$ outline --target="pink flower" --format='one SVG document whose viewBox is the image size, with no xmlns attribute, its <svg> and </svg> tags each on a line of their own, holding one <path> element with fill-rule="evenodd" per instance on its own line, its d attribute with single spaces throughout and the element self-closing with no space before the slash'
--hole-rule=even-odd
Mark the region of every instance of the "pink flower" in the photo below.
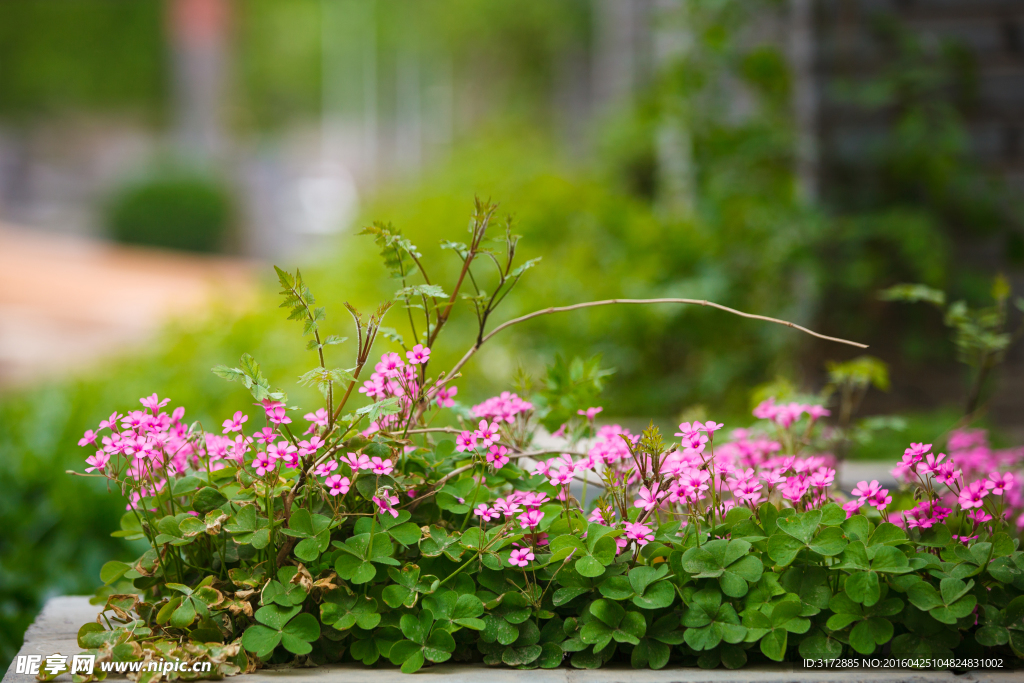
<svg viewBox="0 0 1024 683">
<path fill-rule="evenodd" d="M 370 469 L 371 465 L 370 458 L 364 454 L 349 453 L 341 458 L 341 461 L 349 466 L 353 473 L 363 470 Z"/>
<path fill-rule="evenodd" d="M 507 498 L 500 498 L 495 501 L 494 508 L 496 511 L 502 513 L 506 518 L 511 517 L 518 513 L 520 510 L 520 505 L 511 499 L 511 495 Z"/>
<path fill-rule="evenodd" d="M 458 388 L 455 386 L 443 386 L 438 389 L 436 400 L 438 407 L 453 407 L 455 403 L 454 398 L 458 392 Z"/>
<path fill-rule="evenodd" d="M 836 472 L 835 469 L 824 467 L 819 467 L 811 476 L 811 485 L 820 488 L 825 488 L 829 486 L 833 483 Z"/>
<path fill-rule="evenodd" d="M 156 393 L 155 393 L 147 397 L 139 399 L 139 401 L 143 406 L 151 411 L 151 413 L 156 414 L 158 410 L 168 404 L 171 400 L 166 398 L 161 401 Z"/>
<path fill-rule="evenodd" d="M 1012 473 L 1008 472 L 1000 474 L 999 472 L 996 471 L 989 473 L 988 478 L 991 483 L 991 493 L 994 495 L 1002 495 L 1013 487 L 1014 477 Z"/>
<path fill-rule="evenodd" d="M 842 507 L 846 513 L 847 519 L 858 513 L 861 505 L 860 499 L 855 499 L 845 503 Z"/>
<path fill-rule="evenodd" d="M 523 494 L 517 498 L 518 503 L 528 509 L 537 509 L 549 500 L 547 493 L 530 491 Z"/>
<path fill-rule="evenodd" d="M 873 479 L 869 485 L 867 481 L 862 481 L 858 483 L 852 492 L 853 495 L 858 496 L 859 502 L 860 504 L 864 504 L 868 499 L 874 497 L 881 489 L 878 481 Z"/>
<path fill-rule="evenodd" d="M 482 521 L 490 521 L 499 517 L 499 513 L 495 508 L 491 507 L 484 503 L 481 503 L 473 512 L 474 515 L 480 517 Z"/>
<path fill-rule="evenodd" d="M 475 433 L 476 438 L 480 440 L 483 447 L 488 447 L 498 442 L 500 438 L 498 422 L 492 422 L 489 426 L 486 420 L 481 420 Z"/>
<path fill-rule="evenodd" d="M 329 416 L 326 410 L 321 408 L 314 413 L 308 413 L 303 416 L 304 419 L 311 423 L 309 428 L 306 433 L 312 433 L 315 429 L 317 427 L 327 428 L 329 421 Z"/>
<path fill-rule="evenodd" d="M 486 459 L 494 468 L 496 470 L 500 469 L 509 462 L 509 457 L 507 456 L 508 450 L 506 447 L 498 445 L 493 445 L 486 454 Z"/>
<path fill-rule="evenodd" d="M 712 421 L 708 421 L 704 423 L 704 430 L 709 434 L 710 434 L 723 428 L 724 424 Z"/>
<path fill-rule="evenodd" d="M 981 508 L 983 504 L 983 498 L 988 495 L 988 489 L 983 481 L 974 481 L 961 490 L 958 501 L 960 505 L 964 510 L 968 510 L 972 508 Z"/>
<path fill-rule="evenodd" d="M 376 496 L 372 497 L 373 502 L 376 503 L 381 514 L 387 513 L 392 515 L 392 517 L 397 518 L 399 514 L 397 510 L 393 506 L 399 502 L 399 497 L 386 493 L 381 497 Z"/>
<path fill-rule="evenodd" d="M 85 472 L 89 473 L 96 470 L 103 471 L 109 461 L 110 455 L 101 450 L 99 450 L 92 456 L 87 457 L 85 462 L 91 466 L 85 469 Z"/>
<path fill-rule="evenodd" d="M 658 505 L 660 499 L 666 495 L 666 492 L 658 492 L 659 485 L 656 483 L 651 491 L 646 486 L 642 486 L 639 492 L 639 498 L 634 501 L 634 506 L 649 511 Z"/>
<path fill-rule="evenodd" d="M 881 489 L 867 500 L 868 504 L 880 511 L 884 511 L 888 504 L 892 502 L 893 498 L 889 493 L 887 489 Z"/>
<path fill-rule="evenodd" d="M 544 516 L 544 513 L 537 510 L 528 510 L 519 516 L 518 520 L 522 529 L 533 529 L 537 527 Z"/>
<path fill-rule="evenodd" d="M 654 535 L 650 528 L 640 523 L 626 523 L 624 527 L 626 531 L 626 538 L 636 541 L 640 547 L 654 540 Z"/>
<path fill-rule="evenodd" d="M 967 515 L 977 524 L 984 523 L 993 520 L 993 517 L 986 512 L 982 509 L 978 508 Z"/>
<path fill-rule="evenodd" d="M 477 443 L 477 436 L 474 432 L 468 431 L 463 431 L 456 437 L 456 452 L 463 452 L 475 450 Z"/>
<path fill-rule="evenodd" d="M 258 452 L 252 464 L 258 475 L 263 476 L 274 469 L 276 466 L 276 459 L 263 452 Z"/>
<path fill-rule="evenodd" d="M 932 448 L 932 444 L 915 443 L 911 443 L 910 447 L 906 449 L 904 455 L 915 457 L 919 459 L 929 452 Z"/>
<path fill-rule="evenodd" d="M 248 420 L 248 416 L 243 414 L 241 411 L 236 411 L 231 419 L 225 420 L 222 424 L 224 434 L 231 432 L 237 432 L 241 430 L 244 423 Z"/>
<path fill-rule="evenodd" d="M 510 564 L 514 566 L 524 567 L 535 558 L 534 553 L 528 548 L 521 549 L 516 549 L 512 550 L 509 560 Z"/>
<path fill-rule="evenodd" d="M 389 459 L 382 460 L 379 456 L 374 456 L 371 461 L 371 470 L 374 474 L 379 476 L 384 475 L 390 475 L 394 469 L 392 461 Z"/>
<path fill-rule="evenodd" d="M 571 466 L 561 465 L 556 472 L 553 468 L 549 469 L 547 475 L 551 484 L 555 486 L 566 486 L 573 480 L 574 470 Z"/>
<path fill-rule="evenodd" d="M 419 364 L 424 364 L 428 362 L 431 350 L 421 344 L 416 344 L 412 350 L 405 353 L 410 364 L 414 365 Z"/>
<path fill-rule="evenodd" d="M 264 427 L 253 435 L 255 440 L 264 444 L 269 444 L 277 437 L 277 433 L 270 427 Z"/>
<path fill-rule="evenodd" d="M 334 460 L 329 460 L 317 466 L 315 470 L 316 476 L 322 477 L 326 477 L 338 468 L 338 462 Z"/>
<path fill-rule="evenodd" d="M 823 406 L 817 405 L 810 405 L 805 407 L 805 410 L 812 420 L 816 420 L 822 417 L 830 416 L 831 412 Z"/>
<path fill-rule="evenodd" d="M 615 513 L 611 505 L 610 505 L 605 508 L 595 507 L 590 514 L 587 521 L 609 526 L 607 525 L 615 519 Z"/>
<path fill-rule="evenodd" d="M 330 496 L 346 495 L 349 492 L 351 483 L 348 477 L 343 477 L 339 474 L 335 474 L 327 477 L 324 483 L 328 487 Z M 374 500 L 376 503 L 376 498 Z"/>
<path fill-rule="evenodd" d="M 78 442 L 78 446 L 84 446 L 88 444 L 95 444 L 96 440 L 99 435 L 92 430 L 87 430 L 84 434 L 82 438 Z"/>
<path fill-rule="evenodd" d="M 583 416 L 589 421 L 593 421 L 597 415 L 603 411 L 603 407 L 591 407 L 584 410 L 578 410 L 577 413 L 578 415 Z"/>
</svg>

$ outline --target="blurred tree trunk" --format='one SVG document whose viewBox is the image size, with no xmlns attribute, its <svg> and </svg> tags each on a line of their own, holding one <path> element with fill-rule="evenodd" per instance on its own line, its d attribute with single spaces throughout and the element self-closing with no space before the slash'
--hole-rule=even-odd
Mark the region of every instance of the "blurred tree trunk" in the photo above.
<svg viewBox="0 0 1024 683">
<path fill-rule="evenodd" d="M 695 177 L 693 151 L 687 97 L 675 88 L 662 88 L 661 119 L 657 129 L 655 142 L 659 179 L 659 192 L 664 208 L 671 213 L 683 217 L 690 217 L 695 211 Z M 657 70 L 663 74 L 686 60 L 693 47 L 693 38 L 690 28 L 690 10 L 688 0 L 657 0 L 654 39 L 654 57 Z"/>
<path fill-rule="evenodd" d="M 168 18 L 174 78 L 174 122 L 178 149 L 188 160 L 200 163 L 208 163 L 224 152 L 225 140 L 222 118 L 223 96 L 226 90 L 227 37 L 230 12 L 228 0 L 168 0 Z"/>
</svg>

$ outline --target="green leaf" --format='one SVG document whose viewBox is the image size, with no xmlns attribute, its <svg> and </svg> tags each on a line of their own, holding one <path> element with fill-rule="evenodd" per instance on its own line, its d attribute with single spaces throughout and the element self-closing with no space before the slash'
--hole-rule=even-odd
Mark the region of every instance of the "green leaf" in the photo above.
<svg viewBox="0 0 1024 683">
<path fill-rule="evenodd" d="M 100 579 L 105 584 L 109 584 L 121 578 L 131 567 L 129 564 L 117 561 L 109 561 L 102 566 L 100 572 Z"/>
<path fill-rule="evenodd" d="M 255 654 L 261 658 L 267 657 L 276 647 L 281 641 L 282 634 L 279 631 L 268 628 L 265 626 L 257 624 L 249 627 L 244 633 L 242 639 L 242 644 L 245 649 Z"/>
<path fill-rule="evenodd" d="M 805 545 L 809 543 L 815 532 L 822 518 L 822 511 L 817 509 L 784 518 L 780 518 L 776 522 L 779 529 L 796 539 Z"/>
<path fill-rule="evenodd" d="M 618 603 L 603 598 L 595 601 L 590 607 L 590 612 L 610 628 L 617 628 L 622 621 L 626 612 Z"/>
<path fill-rule="evenodd" d="M 198 512 L 204 514 L 218 508 L 226 502 L 227 498 L 218 490 L 212 487 L 204 487 L 195 493 L 192 500 L 193 509 Z"/>
<path fill-rule="evenodd" d="M 845 584 L 845 591 L 853 601 L 867 606 L 874 605 L 879 599 L 881 594 L 878 576 L 876 573 L 868 571 L 861 571 L 853 574 L 848 577 Z"/>
</svg>

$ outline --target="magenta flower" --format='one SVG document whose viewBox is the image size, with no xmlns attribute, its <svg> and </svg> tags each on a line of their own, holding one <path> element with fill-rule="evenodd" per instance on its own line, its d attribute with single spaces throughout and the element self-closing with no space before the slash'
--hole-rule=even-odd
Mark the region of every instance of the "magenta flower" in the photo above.
<svg viewBox="0 0 1024 683">
<path fill-rule="evenodd" d="M 385 492 L 383 496 L 375 496 L 372 498 L 373 502 L 377 504 L 379 512 L 382 514 L 386 513 L 392 515 L 392 517 L 397 518 L 399 514 L 394 505 L 399 502 L 399 498 L 386 492 Z"/>
<path fill-rule="evenodd" d="M 171 400 L 166 398 L 161 401 L 156 393 L 154 393 L 148 397 L 139 399 L 139 402 L 146 408 L 150 410 L 152 414 L 156 414 L 158 410 L 168 404 Z"/>
<path fill-rule="evenodd" d="M 86 458 L 86 463 L 91 465 L 84 470 L 88 473 L 98 470 L 103 471 L 109 461 L 109 455 L 102 450 L 98 450 L 94 455 Z"/>
<path fill-rule="evenodd" d="M 506 447 L 498 445 L 493 445 L 486 454 L 486 459 L 494 468 L 496 470 L 500 469 L 509 462 L 509 457 L 507 456 L 508 450 Z"/>
<path fill-rule="evenodd" d="M 424 364 L 428 362 L 431 350 L 421 344 L 416 344 L 412 350 L 405 353 L 410 364 L 414 365 L 419 364 Z"/>
<path fill-rule="evenodd" d="M 661 499 L 666 495 L 666 492 L 658 492 L 659 484 L 654 484 L 653 489 L 649 489 L 645 486 L 642 486 L 639 492 L 639 498 L 634 501 L 634 506 L 649 511 L 656 507 Z"/>
<path fill-rule="evenodd" d="M 591 407 L 584 410 L 578 410 L 577 413 L 578 415 L 583 416 L 589 421 L 593 421 L 597 415 L 603 411 L 603 407 Z"/>
<path fill-rule="evenodd" d="M 527 509 L 536 509 L 548 502 L 549 498 L 547 494 L 542 492 L 535 492 L 531 491 L 522 494 L 517 497 L 517 502 Z"/>
<path fill-rule="evenodd" d="M 496 421 L 488 424 L 487 420 L 481 420 L 475 433 L 476 438 L 480 440 L 483 447 L 489 447 L 500 440 L 499 427 Z"/>
<path fill-rule="evenodd" d="M 988 489 L 983 481 L 974 481 L 961 490 L 958 500 L 959 504 L 964 510 L 968 510 L 972 508 L 981 508 L 983 504 L 983 498 L 988 495 Z"/>
<path fill-rule="evenodd" d="M 371 465 L 370 458 L 364 454 L 349 453 L 341 458 L 342 462 L 348 465 L 354 474 L 361 470 L 365 470 L 370 469 Z"/>
<path fill-rule="evenodd" d="M 520 505 L 516 502 L 512 500 L 511 494 L 508 498 L 500 498 L 495 501 L 494 508 L 497 511 L 501 513 L 507 518 L 512 517 L 520 511 Z"/>
<path fill-rule="evenodd" d="M 390 475 L 394 469 L 392 461 L 389 459 L 382 460 L 379 456 L 374 456 L 371 461 L 371 470 L 374 474 L 379 476 L 384 475 Z"/>
<path fill-rule="evenodd" d="M 514 566 L 524 567 L 535 558 L 534 553 L 528 548 L 521 549 L 516 549 L 512 550 L 509 560 L 510 564 Z"/>
<path fill-rule="evenodd" d="M 876 495 L 881 489 L 878 481 L 873 479 L 869 485 L 867 481 L 860 481 L 853 490 L 851 494 L 857 496 L 860 504 L 864 504 L 868 499 Z"/>
<path fill-rule="evenodd" d="M 313 413 L 308 413 L 303 416 L 304 419 L 311 423 L 305 433 L 309 434 L 314 432 L 316 427 L 327 428 L 329 421 L 329 416 L 326 410 L 322 408 Z"/>
<path fill-rule="evenodd" d="M 824 407 L 819 405 L 810 405 L 805 407 L 806 412 L 812 420 L 816 420 L 831 415 L 830 411 Z"/>
<path fill-rule="evenodd" d="M 723 428 L 724 424 L 712 421 L 708 421 L 704 423 L 704 430 L 709 434 L 713 434 L 713 432 L 717 431 Z"/>
<path fill-rule="evenodd" d="M 248 416 L 243 414 L 241 411 L 236 411 L 231 419 L 225 420 L 222 424 L 224 434 L 241 431 L 243 424 L 248 420 Z"/>
<path fill-rule="evenodd" d="M 443 386 L 438 389 L 436 400 L 438 407 L 453 407 L 455 403 L 454 398 L 458 392 L 458 387 L 454 386 Z"/>
<path fill-rule="evenodd" d="M 522 529 L 534 529 L 540 524 L 541 520 L 544 516 L 544 513 L 537 510 L 528 510 L 519 516 L 518 520 Z"/>
<path fill-rule="evenodd" d="M 893 498 L 889 493 L 888 489 L 881 489 L 867 500 L 868 504 L 880 511 L 884 511 L 888 504 L 892 502 Z"/>
<path fill-rule="evenodd" d="M 276 459 L 263 452 L 258 452 L 252 464 L 258 475 L 263 476 L 274 469 L 276 466 Z"/>
<path fill-rule="evenodd" d="M 463 452 L 475 450 L 477 443 L 477 437 L 475 433 L 470 431 L 463 431 L 456 437 L 456 452 Z"/>
<path fill-rule="evenodd" d="M 87 430 L 84 434 L 82 438 L 78 442 L 78 446 L 84 446 L 88 444 L 95 444 L 96 440 L 99 435 L 92 430 Z"/>
<path fill-rule="evenodd" d="M 480 517 L 482 521 L 490 521 L 499 517 L 499 513 L 495 508 L 491 507 L 484 503 L 480 503 L 473 512 L 474 515 Z"/>
<path fill-rule="evenodd" d="M 270 427 L 264 427 L 253 435 L 255 440 L 263 444 L 269 444 L 277 437 L 277 433 Z"/>
<path fill-rule="evenodd" d="M 615 513 L 611 505 L 610 505 L 605 508 L 595 507 L 590 514 L 588 518 L 588 521 L 608 526 L 615 518 Z"/>
<path fill-rule="evenodd" d="M 626 523 L 624 527 L 626 531 L 626 538 L 636 541 L 639 546 L 643 546 L 654 540 L 654 535 L 650 528 L 640 523 Z"/>
<path fill-rule="evenodd" d="M 972 519 L 975 524 L 985 523 L 995 519 L 981 508 L 979 508 L 969 513 L 968 517 Z"/>
<path fill-rule="evenodd" d="M 556 472 L 553 468 L 549 469 L 547 475 L 551 484 L 555 486 L 566 486 L 573 480 L 574 470 L 571 466 L 561 465 Z"/>
<path fill-rule="evenodd" d="M 343 477 L 339 474 L 335 474 L 327 477 L 324 483 L 328 487 L 330 496 L 346 495 L 349 492 L 351 483 L 348 477 Z"/>
<path fill-rule="evenodd" d="M 329 460 L 317 466 L 315 470 L 316 476 L 322 477 L 326 477 L 339 467 L 338 462 L 334 460 Z"/>
<path fill-rule="evenodd" d="M 993 495 L 1002 495 L 1013 487 L 1014 481 L 1014 476 L 1011 472 L 1001 473 L 995 471 L 988 474 L 988 478 L 992 484 L 989 487 Z"/>
</svg>

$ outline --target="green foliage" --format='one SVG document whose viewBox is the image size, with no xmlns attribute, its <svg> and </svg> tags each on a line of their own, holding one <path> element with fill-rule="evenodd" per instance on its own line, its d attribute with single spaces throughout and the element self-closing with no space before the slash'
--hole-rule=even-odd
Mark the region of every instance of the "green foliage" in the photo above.
<svg viewBox="0 0 1024 683">
<path fill-rule="evenodd" d="M 221 184 L 204 176 L 179 172 L 172 172 L 131 184 L 119 190 L 109 203 L 106 220 L 108 230 L 113 238 L 121 242 L 200 252 L 217 252 L 225 248 L 233 213 L 232 200 Z"/>
</svg>

